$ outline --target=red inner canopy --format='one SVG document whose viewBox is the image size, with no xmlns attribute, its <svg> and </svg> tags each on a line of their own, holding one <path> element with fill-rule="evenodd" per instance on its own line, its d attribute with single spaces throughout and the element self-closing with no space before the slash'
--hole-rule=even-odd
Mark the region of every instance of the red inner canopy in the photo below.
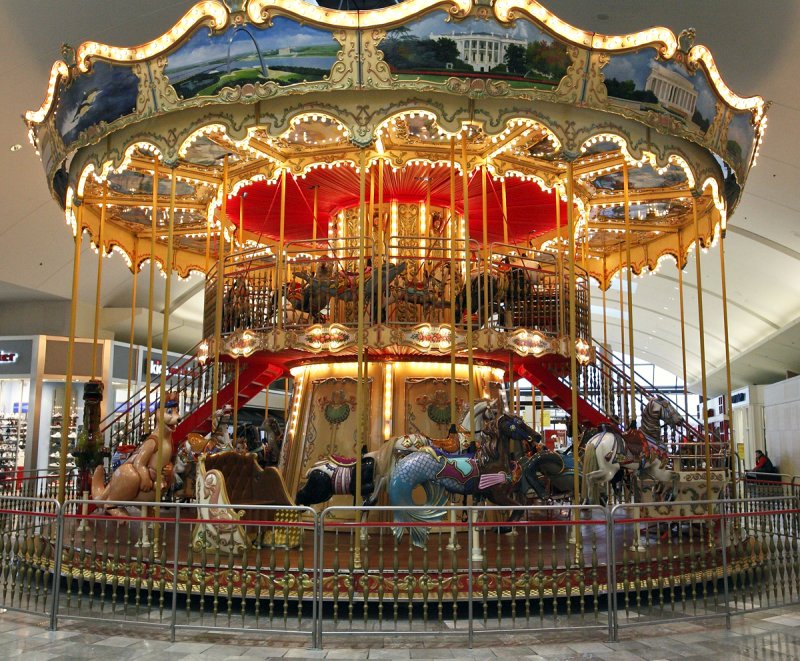
<svg viewBox="0 0 800 661">
<path fill-rule="evenodd" d="M 314 169 L 304 179 L 287 176 L 286 196 L 285 240 L 309 239 L 312 235 L 314 188 L 318 186 L 318 237 L 326 237 L 329 218 L 341 209 L 358 206 L 359 200 L 359 176 L 352 167 L 343 166 L 330 169 L 322 168 Z M 512 177 L 506 180 L 508 234 L 510 242 L 526 242 L 529 238 L 556 228 L 555 193 L 542 191 L 536 183 Z M 426 201 L 429 176 L 432 206 L 450 207 L 450 174 L 448 168 L 414 165 L 396 171 L 386 168 L 384 172 L 384 202 L 417 203 Z M 265 238 L 278 240 L 280 219 L 280 181 L 273 183 L 257 182 L 240 190 L 237 196 L 228 200 L 227 213 L 230 220 L 238 226 L 241 202 L 244 194 L 243 228 Z M 502 196 L 501 182 L 487 175 L 488 242 L 503 242 Z M 471 238 L 482 242 L 482 196 L 481 171 L 471 173 L 469 185 L 469 214 Z M 378 203 L 378 171 L 374 168 L 367 173 L 366 192 L 367 204 L 370 198 L 370 174 L 374 175 L 375 188 L 374 203 Z M 463 212 L 462 177 L 456 173 L 456 207 L 458 212 Z M 566 204 L 560 201 L 562 222 L 566 223 Z"/>
</svg>

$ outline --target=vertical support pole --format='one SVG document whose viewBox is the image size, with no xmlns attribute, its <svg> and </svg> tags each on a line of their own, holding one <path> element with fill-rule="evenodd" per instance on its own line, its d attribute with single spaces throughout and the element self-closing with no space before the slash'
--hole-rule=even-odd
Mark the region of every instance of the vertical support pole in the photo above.
<svg viewBox="0 0 800 661">
<path fill-rule="evenodd" d="M 619 256 L 619 305 L 620 315 L 621 369 L 624 376 L 626 362 L 625 355 L 625 349 L 626 345 L 625 338 L 625 317 L 623 299 L 623 264 L 622 245 L 620 245 Z M 620 384 L 622 387 L 623 421 L 626 428 L 630 426 L 627 385 L 623 379 Z"/>
<path fill-rule="evenodd" d="M 558 298 L 559 331 L 558 335 L 563 336 L 566 332 L 566 324 L 564 303 L 563 290 L 564 285 L 563 268 L 563 257 L 561 239 L 561 224 L 560 193 L 557 185 L 554 190 L 556 213 L 556 268 L 558 284 L 558 290 L 560 294 Z"/>
<path fill-rule="evenodd" d="M 474 375 L 473 333 L 472 310 L 471 255 L 469 219 L 469 200 L 468 187 L 469 183 L 468 170 L 467 141 L 467 127 L 462 125 L 461 135 L 462 159 L 462 200 L 464 219 L 465 266 L 466 276 L 465 286 L 467 319 L 466 328 L 466 336 L 468 367 L 468 382 L 469 428 L 470 438 L 474 443 L 475 425 L 474 410 L 475 388 L 473 379 Z"/>
<path fill-rule="evenodd" d="M 636 420 L 636 399 L 635 376 L 634 341 L 633 318 L 632 285 L 631 242 L 629 191 L 629 176 L 627 163 L 623 163 L 623 183 L 626 247 L 627 283 L 628 338 L 629 345 L 630 411 L 631 420 Z"/>
<path fill-rule="evenodd" d="M 224 230 L 227 219 L 228 173 L 228 154 L 225 154 L 223 164 L 222 201 L 219 225 L 217 267 L 217 280 L 215 308 L 214 360 L 212 374 L 212 401 L 211 408 L 212 414 L 217 411 L 220 376 L 220 364 L 223 304 L 225 284 L 224 270 L 225 258 L 225 237 Z M 279 325 L 281 318 L 281 309 L 277 312 Z M 278 258 L 280 261 L 280 252 Z"/>
<path fill-rule="evenodd" d="M 318 230 L 317 224 L 318 222 L 318 194 L 319 186 L 313 186 L 313 209 L 312 232 L 312 242 L 316 249 L 316 245 Z"/>
<path fill-rule="evenodd" d="M 508 234 L 508 225 L 507 202 L 507 193 L 505 176 L 501 180 L 501 199 L 502 209 L 503 231 L 503 243 L 508 245 L 509 241 Z"/>
<path fill-rule="evenodd" d="M 237 439 L 238 421 L 239 397 L 240 383 L 239 385 L 240 367 L 240 360 L 238 355 L 234 361 L 234 387 L 233 402 L 232 417 L 233 437 L 232 441 L 234 449 L 236 446 Z M 284 417 L 284 421 L 288 418 Z"/>
<path fill-rule="evenodd" d="M 580 441 L 579 434 L 578 398 L 577 366 L 576 343 L 577 339 L 576 326 L 576 276 L 575 267 L 576 257 L 574 207 L 574 194 L 573 163 L 570 159 L 567 163 L 567 170 L 566 174 L 567 206 L 569 262 L 569 344 L 570 366 L 571 402 L 571 413 L 573 448 L 573 458 L 575 463 L 573 486 L 574 490 L 573 503 L 578 506 L 580 498 L 580 481 L 579 454 L 577 450 Z M 579 530 L 577 524 L 579 517 L 579 509 L 573 509 L 573 517 L 576 524 L 572 529 L 575 533 L 576 553 L 579 545 Z"/>
<path fill-rule="evenodd" d="M 737 474 L 737 458 L 732 411 L 732 383 L 730 363 L 729 329 L 728 322 L 726 280 L 725 261 L 724 252 L 725 230 L 720 226 L 720 240 L 719 244 L 721 276 L 723 319 L 725 350 L 726 384 L 726 394 L 727 430 L 729 438 L 730 460 L 730 467 L 733 484 L 736 484 Z"/>
<path fill-rule="evenodd" d="M 243 229 L 244 207 L 244 203 L 247 192 L 243 192 L 239 200 L 239 224 L 237 230 L 238 247 L 241 251 L 243 244 Z M 232 249 L 232 252 L 235 252 L 235 245 Z"/>
<path fill-rule="evenodd" d="M 285 237 L 286 194 L 286 178 L 287 172 L 284 167 L 281 172 L 280 210 L 279 233 L 278 254 L 276 258 L 276 292 L 278 304 L 277 307 L 277 328 L 279 331 L 283 329 L 283 318 L 284 314 L 283 295 L 283 281 Z"/>
<path fill-rule="evenodd" d="M 138 275 L 138 239 L 136 239 L 132 264 L 133 280 L 131 298 L 131 317 L 129 337 L 127 379 L 127 401 L 125 421 L 125 434 L 126 442 L 129 438 L 130 430 L 130 405 L 132 393 L 134 347 L 135 331 L 135 317 Z"/>
<path fill-rule="evenodd" d="M 161 492 L 162 472 L 164 465 L 171 457 L 164 458 L 161 440 L 164 436 L 165 428 L 165 415 L 167 404 L 167 393 L 169 330 L 174 247 L 173 248 L 176 187 L 177 178 L 174 167 L 170 174 L 171 183 L 169 217 L 167 239 L 167 254 L 165 268 L 166 278 L 162 333 L 161 359 L 162 367 L 160 380 L 157 457 L 157 463 L 158 469 L 155 482 L 155 517 L 159 518 L 159 504 L 161 500 Z M 154 529 L 154 536 L 156 543 L 156 549 L 159 549 L 158 540 L 159 525 L 155 524 Z"/>
<path fill-rule="evenodd" d="M 450 216 L 448 224 L 450 237 L 450 287 L 449 285 L 451 332 L 450 359 L 450 419 L 451 427 L 457 423 L 456 396 L 456 286 L 456 246 L 457 236 L 456 205 L 455 142 L 455 137 L 450 137 Z"/>
<path fill-rule="evenodd" d="M 485 162 L 481 167 L 482 220 L 482 237 L 484 258 L 483 261 L 483 291 L 484 325 L 488 329 L 490 320 L 489 274 L 491 266 L 491 257 L 489 249 L 488 234 L 488 211 L 487 188 L 487 170 Z"/>
<path fill-rule="evenodd" d="M 72 384 L 73 376 L 78 292 L 82 238 L 82 229 L 83 205 L 78 208 L 73 259 L 73 265 L 69 338 L 66 361 L 65 388 L 65 396 L 62 417 L 59 462 L 58 500 L 61 505 L 65 501 L 66 478 L 66 464 L 69 442 L 69 429 L 71 418 Z"/>
<path fill-rule="evenodd" d="M 701 244 L 697 206 L 697 197 L 692 193 L 692 206 L 695 234 L 695 248 L 698 308 L 700 351 L 701 380 L 703 407 L 703 418 L 704 432 L 706 488 L 706 499 L 711 500 L 711 463 L 708 414 L 707 379 L 704 334 L 703 299 L 702 290 L 701 255 Z"/>
<path fill-rule="evenodd" d="M 95 380 L 97 376 L 97 350 L 99 331 L 103 265 L 104 241 L 104 231 L 107 205 L 108 183 L 107 178 L 103 183 L 102 200 L 99 224 L 98 241 L 98 266 L 96 282 L 95 310 L 94 315 L 93 338 L 91 368 L 91 380 Z"/>
<path fill-rule="evenodd" d="M 357 369 L 358 373 L 357 386 L 357 407 L 358 423 L 357 427 L 355 491 L 355 501 L 361 507 L 362 471 L 362 455 L 361 450 L 366 440 L 366 410 L 368 406 L 369 398 L 367 391 L 367 383 L 368 377 L 365 361 L 365 286 L 364 279 L 365 275 L 366 229 L 366 172 L 365 151 L 362 147 L 359 152 L 359 206 L 358 283 L 357 335 Z M 355 552 L 354 563 L 356 567 L 361 567 L 361 534 L 354 534 L 354 540 Z M 360 522 L 360 510 L 358 519 Z"/>
<path fill-rule="evenodd" d="M 154 160 L 152 191 L 152 208 L 151 217 L 149 279 L 148 304 L 147 345 L 145 367 L 145 408 L 142 432 L 149 433 L 151 429 L 150 423 L 151 389 L 151 377 L 153 324 L 155 275 L 155 254 L 158 206 L 159 172 L 159 158 L 155 155 Z"/>
<path fill-rule="evenodd" d="M 377 323 L 382 324 L 384 320 L 383 315 L 383 264 L 386 257 L 384 249 L 384 226 L 383 222 L 384 204 L 384 165 L 383 160 L 378 160 L 378 212 L 377 235 L 373 240 L 374 249 L 378 258 L 373 260 L 373 269 L 375 269 L 376 284 L 377 288 L 376 306 L 378 318 Z M 373 223 L 373 218 L 369 220 Z M 386 262 L 388 265 L 388 258 Z"/>
<path fill-rule="evenodd" d="M 679 232 L 679 260 L 677 264 L 678 270 L 679 305 L 680 311 L 681 333 L 682 375 L 683 383 L 684 405 L 684 410 L 688 415 L 688 396 L 687 375 L 686 352 L 685 316 L 684 307 L 683 267 L 681 260 L 685 259 L 682 241 L 682 236 Z"/>
</svg>

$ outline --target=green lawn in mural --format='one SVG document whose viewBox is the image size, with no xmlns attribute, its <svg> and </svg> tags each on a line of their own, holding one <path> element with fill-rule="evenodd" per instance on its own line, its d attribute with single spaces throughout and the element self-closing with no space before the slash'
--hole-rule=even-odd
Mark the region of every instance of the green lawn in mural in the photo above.
<svg viewBox="0 0 800 661">
<path fill-rule="evenodd" d="M 520 21 L 511 29 L 493 22 L 470 18 L 458 23 L 448 23 L 441 14 L 433 15 L 389 31 L 379 47 L 392 71 L 399 79 L 428 80 L 432 82 L 441 82 L 442 77 L 475 77 L 504 80 L 513 88 L 551 89 L 558 85 L 571 63 L 565 46 L 526 21 Z"/>
<path fill-rule="evenodd" d="M 200 31 L 169 58 L 165 72 L 171 84 L 181 98 L 187 99 L 197 96 L 216 96 L 223 88 L 237 88 L 249 84 L 262 84 L 268 82 L 285 85 L 321 80 L 329 74 L 340 47 L 329 32 L 298 24 L 288 18 L 276 17 L 268 29 L 257 29 L 251 26 L 233 27 L 218 36 Z"/>
</svg>

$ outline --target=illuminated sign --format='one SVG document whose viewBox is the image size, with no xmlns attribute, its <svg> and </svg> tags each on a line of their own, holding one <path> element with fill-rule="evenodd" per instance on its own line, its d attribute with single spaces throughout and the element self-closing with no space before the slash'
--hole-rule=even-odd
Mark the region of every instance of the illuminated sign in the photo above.
<svg viewBox="0 0 800 661">
<path fill-rule="evenodd" d="M 0 349 L 0 363 L 16 363 L 18 359 L 19 354 L 15 352 L 7 352 Z"/>
</svg>

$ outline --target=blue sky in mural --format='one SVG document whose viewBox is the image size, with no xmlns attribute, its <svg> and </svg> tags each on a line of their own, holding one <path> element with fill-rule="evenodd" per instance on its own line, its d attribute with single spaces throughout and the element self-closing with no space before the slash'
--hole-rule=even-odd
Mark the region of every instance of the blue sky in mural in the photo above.
<svg viewBox="0 0 800 661">
<path fill-rule="evenodd" d="M 56 116 L 56 126 L 67 145 L 76 139 L 81 131 L 101 121 L 110 122 L 135 110 L 138 87 L 138 80 L 128 67 L 111 65 L 101 61 L 93 62 L 92 71 L 88 74 L 77 77 L 69 87 L 62 91 Z"/>
<path fill-rule="evenodd" d="M 541 40 L 553 42 L 553 38 L 539 30 L 534 24 L 524 20 L 518 20 L 513 28 L 507 28 L 493 21 L 486 21 L 475 18 L 468 18 L 463 21 L 456 23 L 446 21 L 447 16 L 445 12 L 437 11 L 417 21 L 405 25 L 411 32 L 419 37 L 428 38 L 431 33 L 442 34 L 454 33 L 458 34 L 481 33 L 489 33 L 517 39 L 523 39 L 528 41 Z"/>
<path fill-rule="evenodd" d="M 752 115 L 750 112 L 733 114 L 728 130 L 728 140 L 730 144 L 731 140 L 739 144 L 741 155 L 737 154 L 732 154 L 737 157 L 740 157 L 745 164 L 749 161 L 752 150 L 754 134 L 754 128 L 752 125 Z M 730 154 L 731 150 L 731 146 L 729 143 L 728 147 Z"/>
<path fill-rule="evenodd" d="M 175 84 L 200 73 L 226 73 L 229 66 L 235 70 L 259 64 L 259 50 L 267 66 L 279 65 L 293 59 L 304 65 L 329 69 L 335 60 L 335 52 L 312 56 L 303 56 L 303 50 L 313 47 L 339 48 L 330 32 L 302 25 L 283 17 L 275 17 L 271 28 L 259 29 L 251 25 L 245 30 L 236 31 L 232 26 L 223 33 L 214 35 L 205 29 L 200 30 L 176 52 L 170 55 L 165 71 L 171 83 Z"/>
<path fill-rule="evenodd" d="M 637 89 L 644 90 L 646 82 L 651 70 L 651 64 L 655 58 L 656 50 L 647 48 L 643 51 L 612 56 L 608 64 L 603 68 L 602 72 L 606 80 L 614 78 L 620 81 L 633 81 Z M 710 120 L 715 116 L 716 102 L 716 97 L 712 91 L 703 73 L 699 71 L 692 76 L 689 76 L 683 65 L 670 62 L 657 62 L 657 66 L 662 66 L 681 75 L 692 83 L 698 95 L 696 103 L 696 108 L 704 118 Z"/>
</svg>

